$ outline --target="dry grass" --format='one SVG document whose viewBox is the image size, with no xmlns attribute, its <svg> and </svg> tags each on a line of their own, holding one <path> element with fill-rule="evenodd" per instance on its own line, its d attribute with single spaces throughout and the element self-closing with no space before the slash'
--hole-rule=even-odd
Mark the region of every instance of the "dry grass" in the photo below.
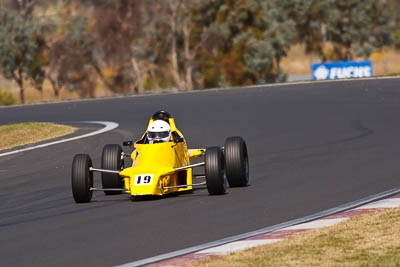
<svg viewBox="0 0 400 267">
<path fill-rule="evenodd" d="M 225 256 L 218 257 L 207 261 L 196 263 L 192 265 L 197 267 L 212 266 L 400 266 L 400 208 L 396 208 L 388 211 L 353 217 L 349 220 L 334 226 L 297 235 L 276 243 L 251 249 Z"/>
<path fill-rule="evenodd" d="M 7 125 L 0 125 L 0 150 L 7 149 L 22 145 L 35 143 L 41 141 L 42 141 L 72 133 L 77 129 L 66 125 L 50 124 L 32 122 L 27 122 L 23 123 Z"/>
<path fill-rule="evenodd" d="M 70 91 L 66 89 L 62 88 L 58 97 L 55 96 L 53 89 L 50 83 L 46 80 L 43 85 L 43 91 L 41 92 L 33 88 L 30 84 L 26 83 L 25 97 L 25 101 L 27 104 L 36 103 L 40 103 L 60 101 L 80 99 L 78 92 L 74 91 Z M 15 99 L 19 102 L 19 89 L 15 82 L 7 80 L 0 76 L 0 91 L 10 91 Z M 112 96 L 115 94 L 107 90 L 99 81 L 95 90 L 95 97 L 103 97 Z"/>
<path fill-rule="evenodd" d="M 320 60 L 316 58 L 317 57 L 311 55 L 311 56 L 305 54 L 304 51 L 304 45 L 293 45 L 290 49 L 288 53 L 288 56 L 283 58 L 281 63 L 281 67 L 283 71 L 287 73 L 289 75 L 309 75 L 311 72 L 311 62 L 316 62 Z"/>
</svg>

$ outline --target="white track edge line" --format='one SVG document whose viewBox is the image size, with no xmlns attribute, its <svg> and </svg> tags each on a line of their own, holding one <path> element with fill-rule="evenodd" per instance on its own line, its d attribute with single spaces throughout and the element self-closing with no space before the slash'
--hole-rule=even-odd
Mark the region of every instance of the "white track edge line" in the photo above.
<svg viewBox="0 0 400 267">
<path fill-rule="evenodd" d="M 304 223 L 295 225 L 282 229 L 283 230 L 291 230 L 310 229 L 308 230 L 315 229 L 319 229 L 319 228 L 331 226 L 347 220 L 348 220 L 348 217 L 343 217 L 345 218 L 341 218 L 325 219 L 323 218 L 309 222 Z"/>
<path fill-rule="evenodd" d="M 82 135 L 60 140 L 55 141 L 35 146 L 21 149 L 15 150 L 8 152 L 2 153 L 1 152 L 0 157 L 6 156 L 18 153 L 36 149 L 62 143 L 76 140 L 96 135 L 110 131 L 118 127 L 119 125 L 118 123 L 106 121 L 72 121 L 68 122 L 61 122 L 66 124 L 68 123 L 72 124 L 77 123 L 100 124 L 101 124 L 105 126 L 105 127 L 99 130 Z M 54 122 L 57 123 L 62 123 L 60 122 Z"/>
<path fill-rule="evenodd" d="M 277 238 L 279 239 L 273 239 L 253 240 L 249 240 L 237 241 L 219 246 L 196 252 L 196 254 L 206 254 L 221 255 L 225 255 L 231 253 L 240 251 L 251 248 L 258 247 L 258 246 L 271 244 L 283 240 L 282 238 Z"/>
<path fill-rule="evenodd" d="M 119 267 L 134 267 L 154 263 L 203 250 L 246 238 L 268 233 L 283 229 L 288 227 L 322 218 L 342 212 L 385 198 L 400 193 L 400 186 L 392 189 L 358 200 L 344 204 L 340 206 L 323 211 L 307 216 L 264 228 L 254 231 L 230 237 L 225 238 L 207 243 L 176 251 L 171 252 L 156 256 L 116 266 Z"/>
</svg>

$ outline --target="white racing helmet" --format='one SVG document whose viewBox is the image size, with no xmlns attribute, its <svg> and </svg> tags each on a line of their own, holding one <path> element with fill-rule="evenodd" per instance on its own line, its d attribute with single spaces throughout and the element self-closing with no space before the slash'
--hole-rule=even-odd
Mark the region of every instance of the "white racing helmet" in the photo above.
<svg viewBox="0 0 400 267">
<path fill-rule="evenodd" d="M 166 122 L 162 120 L 157 120 L 152 122 L 149 126 L 147 130 L 147 137 L 149 141 L 150 144 L 155 143 L 165 142 L 169 142 L 170 140 L 171 134 L 171 130 L 170 125 Z"/>
</svg>

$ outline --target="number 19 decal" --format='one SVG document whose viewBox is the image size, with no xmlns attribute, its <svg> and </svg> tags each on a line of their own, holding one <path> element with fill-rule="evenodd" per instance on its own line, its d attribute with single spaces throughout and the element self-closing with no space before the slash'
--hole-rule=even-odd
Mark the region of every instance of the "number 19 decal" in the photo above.
<svg viewBox="0 0 400 267">
<path fill-rule="evenodd" d="M 136 175 L 135 178 L 134 185 L 151 185 L 153 180 L 153 174 L 143 174 L 141 175 Z"/>
</svg>

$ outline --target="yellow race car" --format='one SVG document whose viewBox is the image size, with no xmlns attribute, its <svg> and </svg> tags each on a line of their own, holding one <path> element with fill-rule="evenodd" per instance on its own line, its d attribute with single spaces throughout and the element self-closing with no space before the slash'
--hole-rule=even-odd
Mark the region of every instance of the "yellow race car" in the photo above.
<svg viewBox="0 0 400 267">
<path fill-rule="evenodd" d="M 196 186 L 206 185 L 210 195 L 220 195 L 225 193 L 227 184 L 231 187 L 247 186 L 249 179 L 249 166 L 247 149 L 245 141 L 240 137 L 231 137 L 227 138 L 223 147 L 210 147 L 206 149 L 188 149 L 186 141 L 181 132 L 177 129 L 173 118 L 166 111 L 158 111 L 151 117 L 148 128 L 141 138 L 135 142 L 126 140 L 122 145 L 135 148 L 131 154 L 124 153 L 120 145 L 116 144 L 105 145 L 102 154 L 101 168 L 93 168 L 90 156 L 86 154 L 78 154 L 73 158 L 71 179 L 73 197 L 76 203 L 83 203 L 90 202 L 94 191 L 103 191 L 107 195 L 126 193 L 130 194 L 133 198 L 143 196 L 156 195 L 160 196 L 171 193 L 191 190 Z M 101 172 L 102 189 L 93 187 L 93 172 Z M 192 169 L 197 167 L 204 167 L 205 175 L 193 175 Z M 124 160 L 127 156 L 132 159 L 132 166 L 124 168 Z M 205 178 L 205 182 L 193 183 L 196 178 Z M 193 160 L 203 158 L 203 162 L 193 163 Z"/>
</svg>

